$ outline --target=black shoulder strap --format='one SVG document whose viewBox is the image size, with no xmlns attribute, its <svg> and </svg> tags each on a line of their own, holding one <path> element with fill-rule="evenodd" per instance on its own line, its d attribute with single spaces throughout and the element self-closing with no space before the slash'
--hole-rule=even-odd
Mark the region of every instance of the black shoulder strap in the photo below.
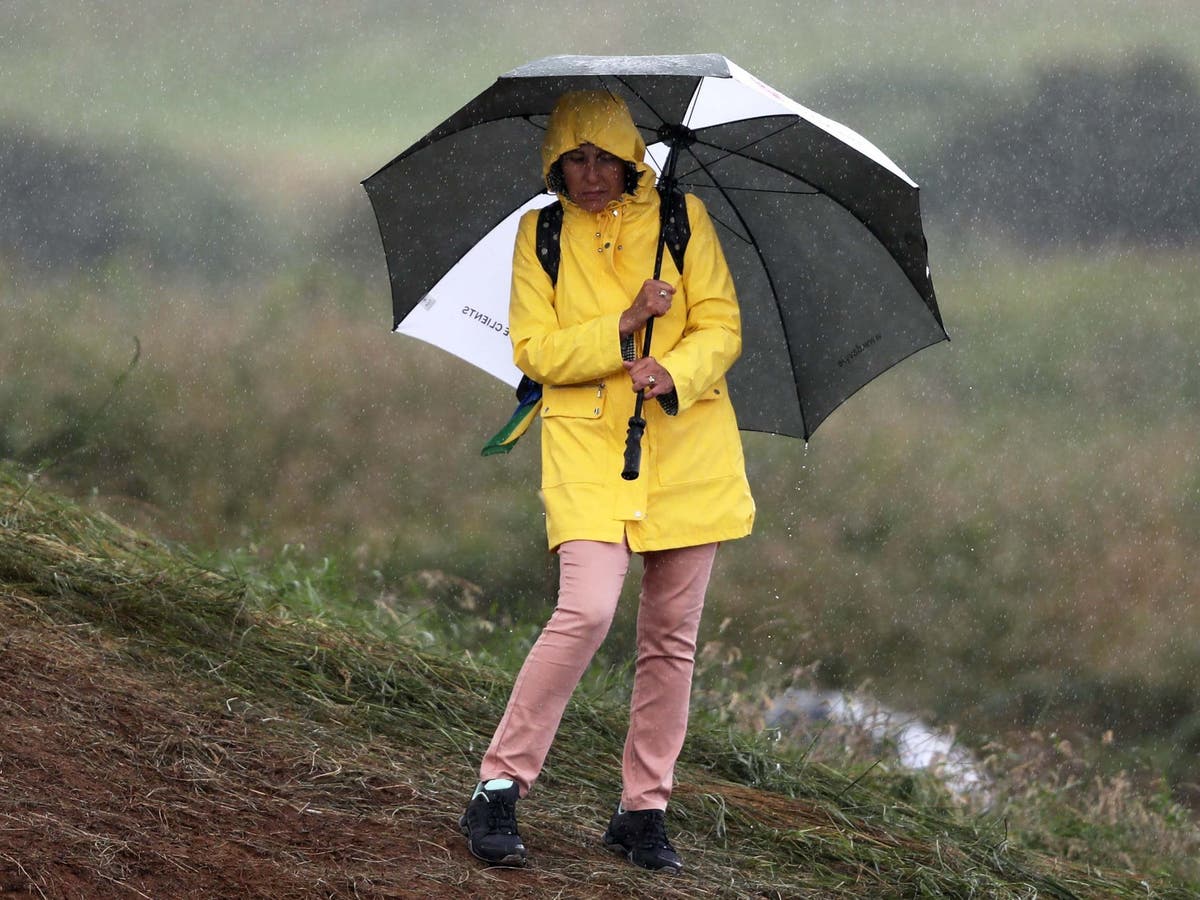
<svg viewBox="0 0 1200 900">
<path fill-rule="evenodd" d="M 679 191 L 672 191 L 664 196 L 660 188 L 660 200 L 668 205 L 667 213 L 664 223 L 666 245 L 678 270 L 681 274 L 684 269 L 684 257 L 690 237 L 690 223 L 687 210 L 685 194 Z"/>
<path fill-rule="evenodd" d="M 561 201 L 557 201 L 539 210 L 536 238 L 536 249 L 539 261 L 550 278 L 552 285 L 556 285 L 560 258 L 560 236 L 563 218 L 563 209 Z"/>
<path fill-rule="evenodd" d="M 560 239 L 563 217 L 562 201 L 555 201 L 539 210 L 535 245 L 538 258 L 552 283 L 556 285 L 561 252 Z M 690 224 L 686 204 L 686 196 L 681 192 L 675 191 L 664 197 L 660 192 L 661 201 L 669 204 L 664 225 L 666 245 L 678 270 L 682 273 L 687 245 L 690 238 Z"/>
</svg>

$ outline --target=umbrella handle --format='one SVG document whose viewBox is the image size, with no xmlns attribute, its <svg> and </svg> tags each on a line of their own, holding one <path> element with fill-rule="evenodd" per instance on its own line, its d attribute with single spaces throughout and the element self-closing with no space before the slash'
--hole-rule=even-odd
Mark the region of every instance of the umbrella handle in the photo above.
<svg viewBox="0 0 1200 900">
<path fill-rule="evenodd" d="M 646 421 L 642 415 L 644 400 L 644 390 L 639 390 L 636 397 L 634 413 L 628 421 L 628 426 L 623 470 L 621 475 L 624 480 L 636 480 L 640 475 L 641 440 L 646 428 Z M 649 356 L 654 319 L 652 318 L 646 322 L 642 356 Z"/>
<path fill-rule="evenodd" d="M 646 427 L 646 420 L 639 414 L 642 399 L 639 391 L 638 404 L 634 415 L 628 421 L 628 427 L 624 460 L 624 468 L 621 474 L 624 480 L 635 480 L 639 477 L 641 456 L 641 439 Z"/>
</svg>

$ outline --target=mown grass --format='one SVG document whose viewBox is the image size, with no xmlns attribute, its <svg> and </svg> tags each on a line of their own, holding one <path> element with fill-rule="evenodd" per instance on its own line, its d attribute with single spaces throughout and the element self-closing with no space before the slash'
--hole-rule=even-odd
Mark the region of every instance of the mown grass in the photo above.
<svg viewBox="0 0 1200 900">
<path fill-rule="evenodd" d="M 219 569 L 44 490 L 26 471 L 5 464 L 0 470 L 0 601 L 36 608 L 42 616 L 116 637 L 121 654 L 140 666 L 164 668 L 215 684 L 223 695 L 258 704 L 282 704 L 291 716 L 318 724 L 331 743 L 359 748 L 392 747 L 376 764 L 402 767 L 429 801 L 445 803 L 452 818 L 473 775 L 475 761 L 511 687 L 512 672 L 475 661 L 445 634 L 421 634 L 422 597 L 392 598 L 374 619 L 358 614 L 332 621 L 339 597 L 322 599 L 323 618 L 312 617 L 312 598 L 339 583 L 327 571 L 280 570 L 229 560 L 241 575 Z M 1185 897 L 1197 890 L 1197 826 L 1165 798 L 1149 805 L 1111 786 L 1102 791 L 1106 804 L 1077 808 L 1065 786 L 1018 779 L 1004 806 L 986 814 L 958 808 L 930 778 L 845 759 L 841 768 L 699 717 L 681 761 L 672 815 L 679 843 L 688 849 L 690 872 L 683 881 L 645 883 L 633 872 L 604 877 L 631 895 L 825 897 L 976 896 L 1001 897 Z M 583 830 L 614 797 L 625 709 L 597 691 L 585 691 L 571 706 L 530 814 L 572 833 Z"/>
</svg>

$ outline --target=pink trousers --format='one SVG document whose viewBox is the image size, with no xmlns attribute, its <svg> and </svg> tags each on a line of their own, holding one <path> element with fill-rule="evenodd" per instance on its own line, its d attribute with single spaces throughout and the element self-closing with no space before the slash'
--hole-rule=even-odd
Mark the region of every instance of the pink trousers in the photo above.
<svg viewBox="0 0 1200 900">
<path fill-rule="evenodd" d="M 624 748 L 622 803 L 627 810 L 665 809 L 671 792 L 674 766 L 686 734 L 697 631 L 717 545 L 713 544 L 645 553 L 637 626 L 637 656 L 629 727 Z M 515 781 L 524 797 L 540 772 L 569 699 L 611 625 L 632 552 L 627 545 L 588 541 L 570 541 L 559 546 L 560 582 L 556 609 L 529 653 L 515 683 L 509 702 L 480 767 L 480 781 L 506 777 Z"/>
</svg>

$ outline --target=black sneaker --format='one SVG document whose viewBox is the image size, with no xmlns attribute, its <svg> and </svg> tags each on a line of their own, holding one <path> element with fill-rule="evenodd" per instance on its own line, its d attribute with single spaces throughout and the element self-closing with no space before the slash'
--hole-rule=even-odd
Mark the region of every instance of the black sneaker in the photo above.
<svg viewBox="0 0 1200 900">
<path fill-rule="evenodd" d="M 478 785 L 459 823 L 471 853 L 478 858 L 493 865 L 522 866 L 526 863 L 526 849 L 517 831 L 516 804 L 519 798 L 519 789 L 513 781 L 506 779 L 494 779 Z"/>
<path fill-rule="evenodd" d="M 603 836 L 603 842 L 608 850 L 623 855 L 631 862 L 641 867 L 670 874 L 679 873 L 683 867 L 681 859 L 668 840 L 665 827 L 665 814 L 662 810 L 625 811 L 619 806 Z"/>
</svg>

